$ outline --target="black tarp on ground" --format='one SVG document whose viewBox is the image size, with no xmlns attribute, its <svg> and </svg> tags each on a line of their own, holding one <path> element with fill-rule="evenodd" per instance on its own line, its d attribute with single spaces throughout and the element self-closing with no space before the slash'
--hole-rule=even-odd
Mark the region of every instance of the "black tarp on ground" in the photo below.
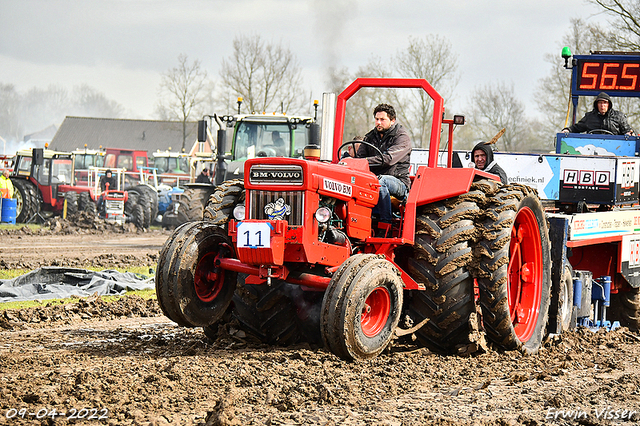
<svg viewBox="0 0 640 426">
<path fill-rule="evenodd" d="M 112 270 L 106 270 L 98 272 L 83 269 L 60 267 L 44 267 L 12 279 L 0 280 L 0 303 L 14 301 L 37 300 L 64 298 L 72 296 L 86 297 L 95 293 L 99 295 L 120 295 L 129 290 L 155 289 L 154 277 L 149 278 L 129 272 L 123 273 Z"/>
</svg>

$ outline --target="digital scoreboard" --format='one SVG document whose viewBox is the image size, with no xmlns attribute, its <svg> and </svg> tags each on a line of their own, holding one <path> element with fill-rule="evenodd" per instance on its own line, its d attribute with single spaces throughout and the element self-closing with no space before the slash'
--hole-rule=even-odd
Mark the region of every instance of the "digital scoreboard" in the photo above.
<svg viewBox="0 0 640 426">
<path fill-rule="evenodd" d="M 634 56 L 612 58 L 599 58 L 595 55 L 590 56 L 581 56 L 577 58 L 577 62 L 574 66 L 576 74 L 574 91 L 574 95 L 595 96 L 602 91 L 613 96 L 634 96 L 633 92 L 640 92 L 640 57 Z"/>
</svg>

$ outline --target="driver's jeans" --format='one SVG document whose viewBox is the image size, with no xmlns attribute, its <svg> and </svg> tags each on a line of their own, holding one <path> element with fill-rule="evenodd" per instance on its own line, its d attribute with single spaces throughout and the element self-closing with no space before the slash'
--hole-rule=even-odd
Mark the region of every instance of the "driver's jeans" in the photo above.
<svg viewBox="0 0 640 426">
<path fill-rule="evenodd" d="M 379 194 L 379 199 L 376 207 L 380 216 L 380 222 L 388 223 L 392 223 L 392 213 L 391 196 L 392 196 L 404 202 L 408 192 L 406 185 L 396 177 L 389 175 L 378 175 L 380 185 Z"/>
</svg>

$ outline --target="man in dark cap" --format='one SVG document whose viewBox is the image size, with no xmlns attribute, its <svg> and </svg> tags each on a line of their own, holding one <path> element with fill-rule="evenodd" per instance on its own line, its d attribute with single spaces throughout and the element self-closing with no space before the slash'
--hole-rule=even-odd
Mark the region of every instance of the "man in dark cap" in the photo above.
<svg viewBox="0 0 640 426">
<path fill-rule="evenodd" d="M 200 174 L 198 176 L 195 181 L 195 183 L 205 183 L 210 184 L 211 180 L 209 174 L 209 170 L 208 168 L 204 168 Z"/>
<path fill-rule="evenodd" d="M 475 165 L 476 169 L 482 170 L 499 176 L 502 183 L 507 185 L 507 176 L 504 170 L 495 162 L 493 152 L 490 145 L 485 142 L 480 142 L 472 149 L 471 157 Z"/>
<path fill-rule="evenodd" d="M 602 91 L 596 98 L 593 104 L 593 110 L 587 112 L 583 118 L 577 123 L 563 129 L 563 133 L 578 133 L 595 131 L 600 130 L 604 131 L 603 133 L 609 132 L 614 135 L 634 135 L 634 131 L 630 126 L 627 121 L 626 115 L 618 111 L 613 109 L 613 105 L 610 96 Z"/>
</svg>

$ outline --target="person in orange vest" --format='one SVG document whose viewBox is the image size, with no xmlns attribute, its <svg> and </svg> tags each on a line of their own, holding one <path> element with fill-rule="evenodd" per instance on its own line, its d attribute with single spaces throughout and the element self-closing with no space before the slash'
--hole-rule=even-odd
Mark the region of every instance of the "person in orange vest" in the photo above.
<svg viewBox="0 0 640 426">
<path fill-rule="evenodd" d="M 14 191 L 14 187 L 9 177 L 9 171 L 4 169 L 2 176 L 0 176 L 0 193 L 2 198 L 13 198 Z"/>
</svg>

